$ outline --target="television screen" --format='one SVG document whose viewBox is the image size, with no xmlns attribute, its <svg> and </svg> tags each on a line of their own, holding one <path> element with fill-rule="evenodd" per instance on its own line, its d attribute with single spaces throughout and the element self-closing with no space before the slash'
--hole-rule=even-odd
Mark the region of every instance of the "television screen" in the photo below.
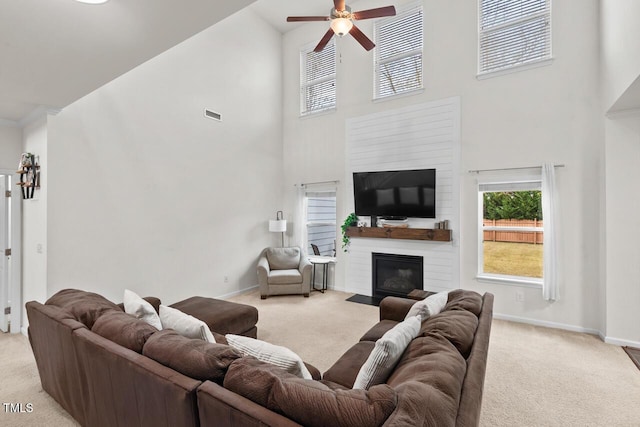
<svg viewBox="0 0 640 427">
<path fill-rule="evenodd" d="M 385 171 L 375 172 L 359 172 L 353 173 L 355 213 L 361 216 L 406 217 L 435 218 L 435 201 L 436 169 L 421 169 L 419 170 Z"/>
</svg>

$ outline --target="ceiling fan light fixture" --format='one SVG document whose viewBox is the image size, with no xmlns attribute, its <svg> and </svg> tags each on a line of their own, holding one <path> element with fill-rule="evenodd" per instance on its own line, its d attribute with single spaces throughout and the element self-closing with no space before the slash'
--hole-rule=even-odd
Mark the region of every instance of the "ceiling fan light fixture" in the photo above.
<svg viewBox="0 0 640 427">
<path fill-rule="evenodd" d="M 348 33 L 353 28 L 353 23 L 350 19 L 344 18 L 333 18 L 331 24 L 331 28 L 335 34 L 341 37 Z"/>
</svg>

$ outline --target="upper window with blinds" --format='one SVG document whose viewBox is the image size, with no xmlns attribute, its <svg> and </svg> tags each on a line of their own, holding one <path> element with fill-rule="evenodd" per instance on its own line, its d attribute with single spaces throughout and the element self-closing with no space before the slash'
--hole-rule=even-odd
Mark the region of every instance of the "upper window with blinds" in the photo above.
<svg viewBox="0 0 640 427">
<path fill-rule="evenodd" d="M 542 65 L 541 62 L 551 59 L 551 0 L 479 0 L 479 74 L 495 72 L 533 64 Z"/>
<path fill-rule="evenodd" d="M 300 55 L 301 59 L 300 92 L 300 109 L 301 115 L 305 115 L 332 109 L 336 107 L 336 47 L 334 38 L 322 51 L 318 52 L 313 51 L 315 44 L 302 50 Z"/>
<path fill-rule="evenodd" d="M 423 88 L 423 9 L 421 4 L 410 7 L 393 17 L 377 20 L 374 24 L 374 36 L 376 46 L 374 52 L 374 99 L 377 99 L 418 90 Z"/>
</svg>

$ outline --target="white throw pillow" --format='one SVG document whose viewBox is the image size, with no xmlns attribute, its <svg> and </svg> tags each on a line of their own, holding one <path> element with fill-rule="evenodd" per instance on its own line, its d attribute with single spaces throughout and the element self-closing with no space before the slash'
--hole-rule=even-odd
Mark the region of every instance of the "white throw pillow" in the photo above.
<svg viewBox="0 0 640 427">
<path fill-rule="evenodd" d="M 174 308 L 160 305 L 160 318 L 162 325 L 165 329 L 173 329 L 179 334 L 188 338 L 196 339 L 200 339 L 212 343 L 216 343 L 215 339 L 208 326 L 205 322 Z"/>
<path fill-rule="evenodd" d="M 134 316 L 139 319 L 143 320 L 159 330 L 162 330 L 162 324 L 160 318 L 151 304 L 132 291 L 125 288 L 123 302 L 125 312 Z"/>
<path fill-rule="evenodd" d="M 244 355 L 250 355 L 260 360 L 280 367 L 293 374 L 305 379 L 313 379 L 310 373 L 299 356 L 288 348 L 268 343 L 267 342 L 239 335 L 227 334 L 226 337 L 229 345 L 239 351 Z"/>
<path fill-rule="evenodd" d="M 390 375 L 410 342 L 419 334 L 421 324 L 421 320 L 420 316 L 413 316 L 398 324 L 384 334 L 381 338 L 377 340 L 373 349 L 368 358 L 359 371 L 352 389 L 368 389 L 372 386 L 384 383 Z"/>
<path fill-rule="evenodd" d="M 431 295 L 423 300 L 419 301 L 414 304 L 406 315 L 405 319 L 418 315 L 420 315 L 423 320 L 425 320 L 429 317 L 439 313 L 444 309 L 448 301 L 448 295 L 449 291 L 443 291 L 438 293 Z"/>
</svg>

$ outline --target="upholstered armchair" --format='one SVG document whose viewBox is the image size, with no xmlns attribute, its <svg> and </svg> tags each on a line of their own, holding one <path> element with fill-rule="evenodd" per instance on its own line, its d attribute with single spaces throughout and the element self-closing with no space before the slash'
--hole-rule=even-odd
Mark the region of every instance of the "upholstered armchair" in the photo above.
<svg viewBox="0 0 640 427">
<path fill-rule="evenodd" d="M 309 296 L 311 285 L 311 273 L 312 265 L 302 251 L 300 247 L 291 247 L 287 248 L 267 248 L 263 250 L 258 261 L 257 272 L 261 298 L 266 299 L 269 295 L 301 294 L 305 297 Z"/>
</svg>

